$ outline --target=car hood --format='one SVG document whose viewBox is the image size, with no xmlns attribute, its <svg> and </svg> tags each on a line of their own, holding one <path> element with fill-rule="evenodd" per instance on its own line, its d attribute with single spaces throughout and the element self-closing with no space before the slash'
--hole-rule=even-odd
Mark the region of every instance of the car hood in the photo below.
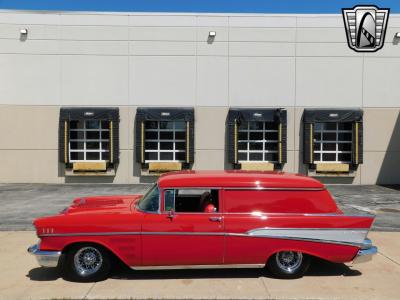
<svg viewBox="0 0 400 300">
<path fill-rule="evenodd" d="M 66 214 L 93 213 L 126 213 L 130 212 L 134 205 L 143 195 L 116 195 L 114 196 L 98 196 L 77 198 L 73 200 L 72 205 L 64 210 L 62 213 Z"/>
</svg>

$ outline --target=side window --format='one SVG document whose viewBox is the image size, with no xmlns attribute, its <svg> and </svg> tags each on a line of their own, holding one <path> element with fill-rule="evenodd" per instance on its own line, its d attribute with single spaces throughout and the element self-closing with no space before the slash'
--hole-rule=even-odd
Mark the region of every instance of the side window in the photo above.
<svg viewBox="0 0 400 300">
<path fill-rule="evenodd" d="M 174 190 L 166 190 L 164 194 L 164 206 L 166 211 L 173 209 L 178 213 L 211 213 L 219 211 L 219 203 L 218 190 L 206 189 L 178 189 Z"/>
<path fill-rule="evenodd" d="M 175 190 L 166 190 L 164 194 L 164 203 L 165 211 L 169 211 L 173 209 L 175 209 Z"/>
</svg>

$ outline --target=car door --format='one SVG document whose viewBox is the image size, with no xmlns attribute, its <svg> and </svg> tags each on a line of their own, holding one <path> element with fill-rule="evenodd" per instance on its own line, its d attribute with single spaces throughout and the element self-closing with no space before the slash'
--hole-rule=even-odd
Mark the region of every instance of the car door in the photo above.
<svg viewBox="0 0 400 300">
<path fill-rule="evenodd" d="M 218 211 L 209 213 L 199 212 L 184 212 L 174 211 L 175 207 L 171 206 L 171 199 L 174 199 L 176 190 L 172 189 L 167 189 L 161 192 L 161 209 L 160 213 L 154 214 L 145 214 L 142 226 L 142 266 L 169 266 L 192 265 L 216 265 L 223 264 L 224 246 L 224 227 L 222 214 Z M 166 205 L 165 200 L 170 203 Z"/>
</svg>

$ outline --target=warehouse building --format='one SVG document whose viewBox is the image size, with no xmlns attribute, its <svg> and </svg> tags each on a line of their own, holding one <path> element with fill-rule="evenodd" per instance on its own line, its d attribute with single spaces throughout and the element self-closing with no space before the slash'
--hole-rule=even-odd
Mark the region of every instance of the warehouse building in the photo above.
<svg viewBox="0 0 400 300">
<path fill-rule="evenodd" d="M 104 12 L 36 11 L 0 10 L 0 183 L 14 182 L 69 183 L 130 183 L 149 182 L 165 171 L 187 169 L 199 170 L 206 169 L 282 170 L 314 176 L 327 183 L 370 184 L 400 184 L 400 33 L 400 15 L 391 9 L 384 46 L 379 51 L 368 53 L 355 52 L 348 46 L 343 18 L 340 10 L 335 13 L 244 13 Z"/>
</svg>

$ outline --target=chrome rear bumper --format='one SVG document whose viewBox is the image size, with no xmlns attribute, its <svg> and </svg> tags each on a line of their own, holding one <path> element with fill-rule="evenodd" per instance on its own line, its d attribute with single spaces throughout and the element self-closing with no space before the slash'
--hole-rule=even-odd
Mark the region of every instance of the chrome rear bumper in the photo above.
<svg viewBox="0 0 400 300">
<path fill-rule="evenodd" d="M 45 267 L 57 267 L 61 255 L 61 251 L 41 251 L 38 244 L 35 244 L 27 249 L 28 253 L 29 253 L 35 256 L 40 266 Z"/>
<path fill-rule="evenodd" d="M 361 248 L 358 252 L 354 259 L 353 258 L 353 263 L 356 264 L 366 262 L 371 260 L 373 255 L 377 254 L 378 250 L 377 247 L 373 246 L 371 240 L 369 239 L 365 239 L 363 244 Z"/>
</svg>

